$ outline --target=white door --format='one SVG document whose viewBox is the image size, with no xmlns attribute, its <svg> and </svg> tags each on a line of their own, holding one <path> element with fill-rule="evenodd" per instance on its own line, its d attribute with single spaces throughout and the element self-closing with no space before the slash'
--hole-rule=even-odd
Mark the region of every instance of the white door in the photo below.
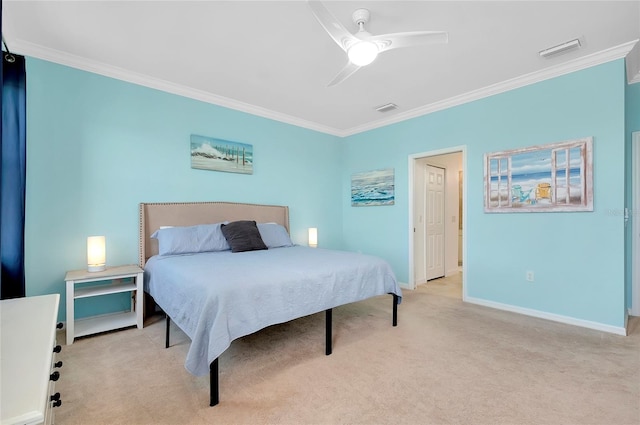
<svg viewBox="0 0 640 425">
<path fill-rule="evenodd" d="M 426 283 L 426 246 L 425 241 L 426 230 L 425 225 L 426 199 L 425 164 L 416 161 L 415 165 L 414 180 L 414 219 L 413 227 L 414 245 L 414 284 L 418 285 Z"/>
<path fill-rule="evenodd" d="M 427 165 L 426 170 L 426 260 L 427 267 L 426 274 L 427 280 L 443 277 L 445 273 L 444 258 L 444 169 Z"/>
</svg>

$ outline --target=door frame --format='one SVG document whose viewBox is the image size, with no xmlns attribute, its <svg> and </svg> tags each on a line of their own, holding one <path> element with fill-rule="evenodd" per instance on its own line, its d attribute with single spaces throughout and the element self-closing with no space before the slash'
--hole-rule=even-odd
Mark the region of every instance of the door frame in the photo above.
<svg viewBox="0 0 640 425">
<path fill-rule="evenodd" d="M 631 299 L 631 306 L 628 313 L 633 316 L 640 316 L 640 265 L 636 259 L 640 258 L 640 196 L 637 195 L 640 193 L 640 132 L 634 132 L 632 135 L 632 195 L 631 204 L 632 202 L 631 221 L 632 248 L 631 252 L 632 274 Z"/>
<path fill-rule="evenodd" d="M 408 266 L 409 270 L 408 277 L 408 287 L 412 290 L 416 288 L 415 280 L 414 259 L 414 234 L 413 230 L 414 220 L 414 203 L 415 189 L 414 184 L 415 164 L 417 160 L 429 157 L 447 154 L 458 153 L 462 153 L 463 188 L 462 203 L 463 201 L 462 218 L 463 222 L 462 237 L 463 241 L 462 246 L 462 298 L 465 302 L 467 298 L 466 284 L 467 268 L 467 221 L 467 185 L 468 174 L 467 171 L 467 145 L 461 145 L 452 147 L 412 154 L 408 155 L 408 213 L 409 217 L 408 222 Z"/>
</svg>

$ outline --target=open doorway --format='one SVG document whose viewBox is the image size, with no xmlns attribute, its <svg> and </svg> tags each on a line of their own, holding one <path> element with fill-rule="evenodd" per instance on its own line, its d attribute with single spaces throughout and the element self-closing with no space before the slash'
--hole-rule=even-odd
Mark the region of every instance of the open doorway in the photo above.
<svg viewBox="0 0 640 425">
<path fill-rule="evenodd" d="M 427 284 L 445 295 L 465 299 L 464 281 L 465 255 L 465 210 L 466 191 L 465 182 L 466 146 L 409 155 L 409 287 L 414 289 Z"/>
</svg>

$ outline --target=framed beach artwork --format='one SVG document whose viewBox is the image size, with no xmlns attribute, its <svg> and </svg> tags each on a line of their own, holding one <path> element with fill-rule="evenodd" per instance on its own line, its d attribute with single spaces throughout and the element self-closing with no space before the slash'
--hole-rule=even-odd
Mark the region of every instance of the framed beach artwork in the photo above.
<svg viewBox="0 0 640 425">
<path fill-rule="evenodd" d="M 495 213 L 508 212 L 593 211 L 593 162 L 592 151 L 593 137 L 579 139 L 506 151 L 484 154 L 484 212 Z"/>
<path fill-rule="evenodd" d="M 368 206 L 394 205 L 394 168 L 383 169 L 352 174 L 351 183 L 351 205 L 355 207 Z"/>
<path fill-rule="evenodd" d="M 196 135 L 191 135 L 190 139 L 191 145 L 191 167 L 197 169 L 210 170 L 246 174 L 253 174 L 253 145 Z"/>
</svg>

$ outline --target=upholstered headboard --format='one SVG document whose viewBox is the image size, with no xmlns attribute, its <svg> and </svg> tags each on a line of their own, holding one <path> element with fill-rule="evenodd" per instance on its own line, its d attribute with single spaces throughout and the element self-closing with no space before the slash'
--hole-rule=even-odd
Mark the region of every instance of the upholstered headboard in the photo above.
<svg viewBox="0 0 640 425">
<path fill-rule="evenodd" d="M 283 225 L 289 232 L 289 214 L 288 207 L 282 206 L 219 202 L 189 202 L 185 203 L 140 203 L 139 210 L 139 265 L 144 268 L 147 259 L 158 253 L 158 241 L 149 237 L 162 226 L 188 226 L 200 224 L 210 224 L 223 221 L 252 220 L 259 222 L 273 222 Z"/>
</svg>

